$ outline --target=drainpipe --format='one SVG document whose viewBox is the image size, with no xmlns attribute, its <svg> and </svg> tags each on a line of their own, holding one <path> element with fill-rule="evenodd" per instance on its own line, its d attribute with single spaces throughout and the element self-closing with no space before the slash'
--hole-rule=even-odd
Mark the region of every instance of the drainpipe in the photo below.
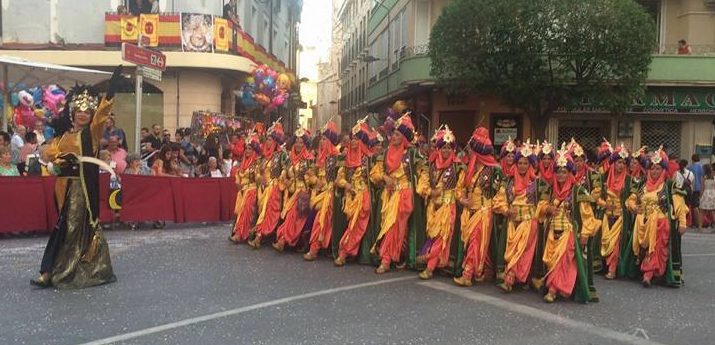
<svg viewBox="0 0 715 345">
<path fill-rule="evenodd" d="M 179 128 L 180 118 L 180 89 L 179 85 L 180 81 L 180 73 L 177 69 L 176 74 L 176 126 L 177 130 Z"/>
</svg>

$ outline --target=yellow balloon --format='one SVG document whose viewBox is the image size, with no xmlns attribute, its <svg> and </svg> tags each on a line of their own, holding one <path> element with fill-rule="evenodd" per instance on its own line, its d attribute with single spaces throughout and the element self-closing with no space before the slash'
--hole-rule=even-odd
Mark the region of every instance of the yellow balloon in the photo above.
<svg viewBox="0 0 715 345">
<path fill-rule="evenodd" d="M 283 73 L 281 73 L 276 80 L 276 84 L 280 90 L 286 90 L 290 89 L 292 83 L 290 78 L 287 74 Z"/>
</svg>

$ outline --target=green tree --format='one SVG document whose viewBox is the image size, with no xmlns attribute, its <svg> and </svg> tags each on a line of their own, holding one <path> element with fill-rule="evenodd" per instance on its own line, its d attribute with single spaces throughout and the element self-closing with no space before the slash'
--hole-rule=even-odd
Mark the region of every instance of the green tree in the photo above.
<svg viewBox="0 0 715 345">
<path fill-rule="evenodd" d="M 656 41 L 654 21 L 635 0 L 456 0 L 447 6 L 433 28 L 430 39 L 430 55 L 432 63 L 432 73 L 447 90 L 466 90 L 497 95 L 508 105 L 524 111 L 531 119 L 533 137 L 544 137 L 547 122 L 552 113 L 560 107 L 571 108 L 586 100 L 617 113 L 621 112 L 630 105 L 633 99 L 643 94 L 645 81 Z"/>
</svg>

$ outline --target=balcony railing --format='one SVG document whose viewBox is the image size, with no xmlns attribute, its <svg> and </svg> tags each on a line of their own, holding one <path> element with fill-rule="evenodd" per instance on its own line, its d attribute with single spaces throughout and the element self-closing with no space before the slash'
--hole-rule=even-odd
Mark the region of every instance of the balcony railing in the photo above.
<svg viewBox="0 0 715 345">
<path fill-rule="evenodd" d="M 243 56 L 259 64 L 265 64 L 279 72 L 290 73 L 284 62 L 279 60 L 276 56 L 269 52 L 262 46 L 254 41 L 253 37 L 228 20 L 215 16 L 212 24 L 213 29 L 220 26 L 225 28 L 225 38 L 221 45 L 223 49 L 219 49 L 218 38 L 214 37 L 212 53 L 217 53 Z M 106 47 L 117 47 L 124 43 L 137 43 L 135 31 L 147 35 L 140 26 L 141 18 L 129 15 L 121 15 L 115 12 L 106 12 L 105 17 L 105 31 L 104 38 Z M 161 13 L 156 20 L 152 19 L 148 21 L 157 26 L 150 29 L 155 34 L 155 43 L 154 48 L 164 51 L 182 51 L 181 26 L 181 13 Z M 131 33 L 134 33 L 134 39 L 129 38 Z"/>
<path fill-rule="evenodd" d="M 700 56 L 707 55 L 715 55 L 715 45 L 689 45 L 691 49 L 691 53 L 686 55 L 696 55 Z M 677 44 L 668 44 L 657 48 L 654 52 L 655 55 L 678 55 L 679 45 Z"/>
</svg>

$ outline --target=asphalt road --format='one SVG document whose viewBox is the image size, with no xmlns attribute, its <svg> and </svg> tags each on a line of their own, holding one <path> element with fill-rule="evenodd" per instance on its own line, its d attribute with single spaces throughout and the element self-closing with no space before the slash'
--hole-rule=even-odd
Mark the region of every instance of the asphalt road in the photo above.
<svg viewBox="0 0 715 345">
<path fill-rule="evenodd" d="M 305 263 L 297 253 L 278 254 L 268 247 L 256 251 L 229 243 L 227 225 L 145 231 L 107 231 L 117 283 L 81 290 L 37 290 L 30 287 L 28 280 L 36 275 L 46 237 L 0 240 L 0 344 L 550 344 L 715 344 L 715 235 L 687 234 L 683 240 L 686 285 L 681 290 L 657 286 L 649 290 L 632 281 L 597 281 L 601 302 L 585 305 L 563 300 L 549 306 L 533 291 L 517 291 L 507 296 L 488 283 L 469 288 L 457 288 L 444 276 L 427 282 L 419 281 L 416 272 L 394 272 L 377 277 L 370 267 L 353 264 L 336 269 L 327 258 Z"/>
</svg>

